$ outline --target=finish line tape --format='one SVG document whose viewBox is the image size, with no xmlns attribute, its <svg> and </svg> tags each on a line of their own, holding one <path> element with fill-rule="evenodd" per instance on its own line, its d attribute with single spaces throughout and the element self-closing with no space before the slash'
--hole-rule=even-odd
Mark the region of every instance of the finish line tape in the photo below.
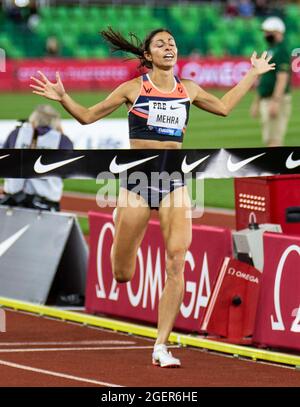
<svg viewBox="0 0 300 407">
<path fill-rule="evenodd" d="M 221 149 L 143 150 L 136 149 L 128 150 L 52 150 L 2 149 L 0 156 L 0 177 L 7 178 L 35 178 L 47 175 L 64 177 L 109 179 L 118 178 L 126 173 L 126 177 L 133 172 L 142 172 L 149 175 L 155 172 L 159 173 L 164 172 L 171 174 L 176 173 L 180 176 L 198 178 L 224 178 L 266 176 L 285 174 L 300 174 L 300 147 L 273 147 L 268 148 Z"/>
</svg>

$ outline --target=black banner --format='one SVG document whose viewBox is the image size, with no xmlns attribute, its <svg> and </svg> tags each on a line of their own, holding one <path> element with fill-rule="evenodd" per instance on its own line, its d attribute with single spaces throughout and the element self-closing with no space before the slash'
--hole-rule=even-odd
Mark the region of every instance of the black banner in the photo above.
<svg viewBox="0 0 300 407">
<path fill-rule="evenodd" d="M 2 402 L 7 404 L 13 402 L 31 407 L 40 406 L 46 401 L 57 406 L 68 405 L 77 405 L 93 407 L 108 406 L 133 406 L 162 405 L 168 404 L 173 406 L 180 405 L 192 405 L 197 406 L 210 405 L 217 401 L 220 405 L 235 404 L 244 405 L 246 401 L 259 403 L 264 402 L 270 404 L 276 401 L 283 403 L 295 403 L 299 398 L 300 393 L 299 388 L 293 387 L 279 388 L 271 387 L 271 382 L 269 388 L 265 387 L 214 387 L 213 382 L 211 387 L 178 387 L 174 388 L 160 387 L 138 387 L 112 387 L 108 388 L 100 387 L 91 387 L 87 388 L 83 387 L 49 387 L 45 388 L 31 387 L 22 387 L 0 388 L 0 397 Z"/>
<path fill-rule="evenodd" d="M 0 155 L 0 178 L 33 178 L 49 176 L 59 176 L 65 178 L 107 178 L 108 173 L 112 174 L 117 178 L 121 174 L 139 171 L 146 173 L 165 171 L 170 174 L 176 172 L 185 175 L 189 174 L 196 178 L 225 178 L 263 176 L 286 174 L 300 174 L 300 147 L 276 147 L 272 148 L 214 149 L 193 149 L 171 150 L 159 149 L 143 150 L 139 149 L 125 150 L 50 150 L 2 149 Z"/>
<path fill-rule="evenodd" d="M 20 403 L 24 406 L 42 406 L 46 401 L 56 406 L 71 405 L 73 404 L 92 407 L 109 406 L 132 406 L 159 405 L 169 404 L 175 406 L 184 404 L 197 406 L 210 405 L 217 401 L 220 405 L 234 404 L 237 403 L 244 405 L 246 400 L 249 402 L 261 402 L 270 403 L 274 401 L 285 403 L 292 403 L 299 398 L 299 388 L 249 387 L 193 387 L 189 388 L 183 387 L 170 388 L 162 387 L 123 387 L 119 388 L 115 387 L 106 388 L 96 387 L 85 388 L 71 387 L 49 387 L 45 388 L 31 387 L 26 388 L 16 387 L 9 388 L 0 388 L 0 395 L 1 401 L 7 404 L 13 402 Z"/>
</svg>

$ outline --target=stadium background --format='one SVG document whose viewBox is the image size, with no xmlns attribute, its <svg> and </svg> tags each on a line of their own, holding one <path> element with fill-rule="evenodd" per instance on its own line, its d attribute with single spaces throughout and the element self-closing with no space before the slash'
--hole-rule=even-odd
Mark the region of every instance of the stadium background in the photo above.
<svg viewBox="0 0 300 407">
<path fill-rule="evenodd" d="M 154 2 L 149 5 L 145 2 L 122 2 L 82 1 L 51 1 L 3 0 L 0 15 L 1 32 L 0 37 L 0 47 L 5 50 L 7 61 L 31 58 L 46 58 L 52 53 L 46 48 L 47 39 L 55 37 L 59 46 L 55 56 L 63 58 L 74 58 L 79 60 L 111 58 L 111 53 L 99 35 L 99 31 L 110 25 L 125 34 L 131 31 L 135 32 L 142 39 L 148 31 L 162 26 L 171 29 L 176 38 L 180 56 L 189 58 L 214 57 L 249 57 L 254 49 L 261 53 L 266 47 L 260 27 L 262 20 L 269 15 L 277 15 L 284 19 L 287 27 L 286 39 L 290 50 L 297 48 L 300 31 L 300 8 L 298 2 L 290 3 L 280 1 L 234 2 L 229 1 L 197 2 Z M 191 109 L 190 124 L 183 148 L 257 147 L 262 145 L 259 121 L 250 118 L 249 109 L 253 95 L 252 90 L 226 119 L 209 114 L 198 109 Z M 27 117 L 36 104 L 45 102 L 28 91 L 20 92 L 0 93 L 0 119 L 15 119 Z M 233 180 L 205 180 L 205 206 L 234 209 Z M 77 101 L 87 106 L 96 103 L 107 95 L 107 91 L 98 89 L 91 91 L 70 92 Z M 85 192 L 94 194 L 98 189 L 95 181 L 65 180 L 65 190 Z M 299 120 L 294 109 L 290 122 L 285 145 L 297 145 Z M 111 118 L 126 118 L 126 112 L 124 107 L 111 114 Z M 293 92 L 293 106 L 300 105 L 300 91 L 296 88 Z M 52 104 L 60 110 L 63 118 L 70 117 L 57 103 Z M 87 221 L 81 218 L 82 229 L 87 233 Z M 211 89 L 217 95 L 223 95 L 225 90 Z M 116 57 L 126 56 L 119 53 Z"/>
</svg>

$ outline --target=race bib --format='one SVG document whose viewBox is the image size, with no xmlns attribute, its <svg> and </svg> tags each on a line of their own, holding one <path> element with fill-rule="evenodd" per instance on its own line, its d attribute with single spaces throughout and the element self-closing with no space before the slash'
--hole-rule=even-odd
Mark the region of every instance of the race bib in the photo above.
<svg viewBox="0 0 300 407">
<path fill-rule="evenodd" d="M 181 130 L 184 128 L 186 120 L 186 109 L 184 105 L 179 103 L 175 101 L 149 101 L 149 112 L 147 124 L 149 126 Z"/>
</svg>

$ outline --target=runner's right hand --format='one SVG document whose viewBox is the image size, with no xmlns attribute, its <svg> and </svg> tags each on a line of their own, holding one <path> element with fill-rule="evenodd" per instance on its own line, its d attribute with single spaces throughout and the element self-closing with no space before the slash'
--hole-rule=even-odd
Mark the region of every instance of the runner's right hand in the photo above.
<svg viewBox="0 0 300 407">
<path fill-rule="evenodd" d="M 41 78 L 31 77 L 31 79 L 36 83 L 34 84 L 30 84 L 30 88 L 31 87 L 36 90 L 32 92 L 38 95 L 43 96 L 51 100 L 62 101 L 63 97 L 66 93 L 62 82 L 60 76 L 58 72 L 56 72 L 56 82 L 54 83 L 50 82 L 46 76 L 40 71 L 37 71 Z"/>
</svg>

